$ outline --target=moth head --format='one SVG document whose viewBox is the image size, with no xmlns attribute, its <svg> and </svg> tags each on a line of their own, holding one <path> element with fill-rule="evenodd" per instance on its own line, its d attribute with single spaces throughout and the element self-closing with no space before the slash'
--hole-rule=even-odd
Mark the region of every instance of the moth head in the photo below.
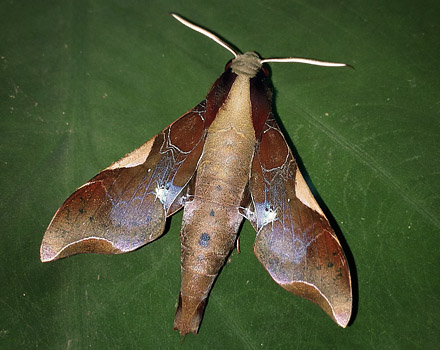
<svg viewBox="0 0 440 350">
<path fill-rule="evenodd" d="M 250 78 L 254 77 L 261 69 L 266 77 L 270 75 L 268 69 L 263 65 L 261 57 L 255 52 L 247 52 L 243 54 L 237 54 L 237 56 L 233 59 L 228 62 L 224 70 L 231 68 L 232 72 L 238 75 L 244 75 Z"/>
</svg>

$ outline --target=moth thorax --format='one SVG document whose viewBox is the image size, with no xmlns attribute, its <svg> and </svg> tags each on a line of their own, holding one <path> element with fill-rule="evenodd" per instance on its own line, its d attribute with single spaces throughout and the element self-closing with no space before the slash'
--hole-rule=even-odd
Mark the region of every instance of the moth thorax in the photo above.
<svg viewBox="0 0 440 350">
<path fill-rule="evenodd" d="M 246 53 L 239 55 L 234 59 L 232 61 L 230 66 L 233 72 L 238 75 L 244 75 L 250 78 L 254 77 L 261 68 L 262 67 L 261 60 L 257 53 L 253 52 L 246 52 Z"/>
</svg>

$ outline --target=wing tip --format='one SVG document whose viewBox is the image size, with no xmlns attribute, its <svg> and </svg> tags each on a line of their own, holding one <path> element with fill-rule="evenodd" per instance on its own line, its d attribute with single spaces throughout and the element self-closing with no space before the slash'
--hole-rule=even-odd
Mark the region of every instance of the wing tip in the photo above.
<svg viewBox="0 0 440 350">
<path fill-rule="evenodd" d="M 58 254 L 51 249 L 50 245 L 49 245 L 43 240 L 42 244 L 41 242 L 40 251 L 40 259 L 43 263 L 52 261 L 57 260 L 57 256 Z"/>
<path fill-rule="evenodd" d="M 317 293 L 311 293 L 307 296 L 302 296 L 318 305 L 322 310 L 330 316 L 337 325 L 343 328 L 346 328 L 350 320 L 352 311 L 352 299 L 351 295 L 346 297 L 344 301 L 336 300 L 330 301 L 328 297 L 321 292 L 315 285 L 313 287 Z M 312 296 L 311 294 L 316 294 Z"/>
<path fill-rule="evenodd" d="M 345 328 L 347 327 L 351 318 L 351 309 L 350 311 L 337 314 L 333 313 L 332 318 L 340 327 Z"/>
<path fill-rule="evenodd" d="M 118 248 L 111 242 L 105 239 L 101 238 L 94 237 L 90 237 L 85 239 L 79 240 L 65 245 L 60 248 L 56 249 L 51 245 L 43 240 L 40 249 L 40 259 L 43 263 L 57 260 L 74 255 L 79 254 L 86 253 L 109 254 L 117 254 L 124 253 L 124 251 Z"/>
<path fill-rule="evenodd" d="M 300 282 L 296 281 L 288 284 L 279 284 L 285 289 L 293 294 L 300 296 L 316 304 L 328 315 L 332 318 L 335 323 L 342 328 L 346 328 L 351 318 L 352 310 L 352 299 L 351 292 L 344 296 L 345 293 L 333 295 L 332 297 L 328 297 L 316 286 L 310 283 L 302 281 Z"/>
</svg>

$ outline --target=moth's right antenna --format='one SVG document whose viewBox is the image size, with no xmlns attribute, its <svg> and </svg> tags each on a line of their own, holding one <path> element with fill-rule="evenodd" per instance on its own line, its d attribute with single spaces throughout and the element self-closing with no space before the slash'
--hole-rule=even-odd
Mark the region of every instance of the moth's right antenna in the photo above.
<svg viewBox="0 0 440 350">
<path fill-rule="evenodd" d="M 302 63 L 321 66 L 334 67 L 338 67 L 347 66 L 351 67 L 350 65 L 343 63 L 337 63 L 322 61 L 310 59 L 302 58 L 291 57 L 289 58 L 271 58 L 263 59 L 262 58 L 261 63 L 275 62 L 285 62 Z"/>
<path fill-rule="evenodd" d="M 233 54 L 235 59 L 240 54 L 236 52 L 236 51 L 217 36 L 207 30 L 192 23 L 186 20 L 178 15 L 174 13 L 171 13 L 172 16 L 180 22 L 186 26 L 206 36 L 225 48 Z"/>
</svg>

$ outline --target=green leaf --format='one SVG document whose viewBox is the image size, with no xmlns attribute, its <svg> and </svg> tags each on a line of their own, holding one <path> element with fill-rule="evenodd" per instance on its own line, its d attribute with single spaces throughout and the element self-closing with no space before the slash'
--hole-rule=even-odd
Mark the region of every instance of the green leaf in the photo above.
<svg viewBox="0 0 440 350">
<path fill-rule="evenodd" d="M 42 1 L 35 2 L 3 1 L 0 5 L 0 168 L 2 240 L 0 251 L 0 347 L 7 349 L 88 349 L 128 348 L 175 349 L 377 349 L 434 348 L 440 342 L 438 251 L 440 228 L 439 209 L 440 135 L 438 46 L 440 7 L 435 1 L 264 1 L 181 2 L 107 1 Z M 202 100 L 232 55 L 211 41 L 185 27 L 168 15 L 171 10 L 217 33 L 243 51 L 256 50 L 264 57 L 295 56 L 350 63 L 356 70 L 271 63 L 277 112 L 307 173 L 313 188 L 332 216 L 349 248 L 355 284 L 356 311 L 348 329 L 340 329 L 316 306 L 277 287 L 251 252 L 255 233 L 247 222 L 241 232 L 241 254 L 234 253 L 213 288 L 199 334 L 187 336 L 181 346 L 179 334 L 172 329 L 180 282 L 180 213 L 174 216 L 167 234 L 157 241 L 133 253 L 119 256 L 83 255 L 43 265 L 39 260 L 39 242 L 53 214 L 72 191 L 105 167 L 144 142 Z"/>
</svg>

